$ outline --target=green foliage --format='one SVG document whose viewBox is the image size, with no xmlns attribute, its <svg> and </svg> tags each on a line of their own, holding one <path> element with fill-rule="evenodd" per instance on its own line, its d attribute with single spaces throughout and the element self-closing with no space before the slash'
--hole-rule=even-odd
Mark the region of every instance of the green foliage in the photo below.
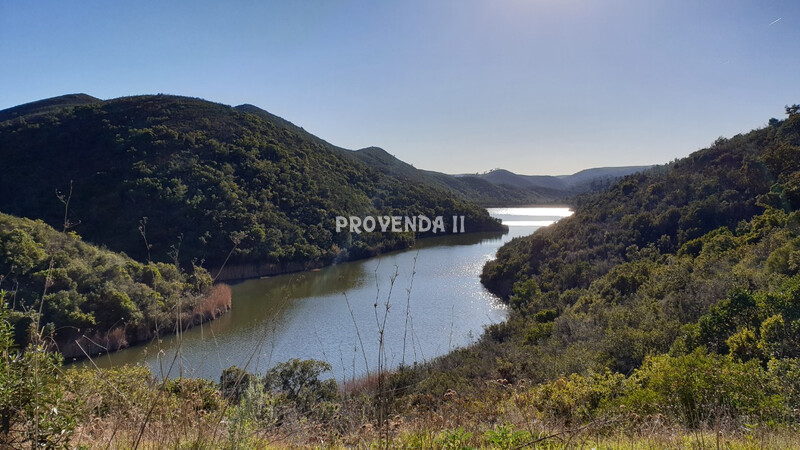
<svg viewBox="0 0 800 450">
<path fill-rule="evenodd" d="M 236 366 L 232 366 L 222 371 L 220 379 L 220 390 L 224 398 L 230 400 L 235 403 L 239 402 L 242 396 L 249 386 L 257 382 L 257 377 Z"/>
<path fill-rule="evenodd" d="M 714 350 L 725 354 L 729 348 L 727 341 L 737 330 L 758 325 L 758 311 L 755 300 L 751 294 L 742 291 L 733 293 L 726 299 L 711 307 L 709 312 L 699 319 L 700 333 L 701 342 L 707 343 Z"/>
<path fill-rule="evenodd" d="M 222 399 L 216 384 L 210 380 L 187 378 L 181 378 L 177 379 L 166 379 L 162 387 L 169 393 L 188 404 L 197 405 L 197 411 L 211 412 L 220 409 L 222 405 Z"/>
<path fill-rule="evenodd" d="M 800 410 L 797 409 L 800 404 L 800 359 L 796 358 L 786 358 L 784 359 L 771 359 L 767 365 L 772 387 L 779 394 L 786 412 L 788 421 L 796 423 L 800 417 Z"/>
<path fill-rule="evenodd" d="M 660 413 L 669 416 L 690 427 L 712 424 L 719 421 L 733 420 L 740 424 L 755 420 L 778 419 L 784 413 L 778 397 L 774 396 L 767 372 L 754 360 L 742 363 L 728 357 L 710 354 L 698 349 L 691 354 L 675 357 L 664 355 L 647 359 L 644 364 L 631 378 L 631 386 L 623 403 L 634 410 L 645 413 Z"/>
<path fill-rule="evenodd" d="M 65 389 L 71 394 L 78 416 L 83 423 L 89 422 L 93 417 L 105 417 L 113 415 L 121 420 L 132 420 L 157 397 L 156 383 L 151 372 L 147 367 L 130 365 L 125 365 L 114 369 L 96 370 L 73 368 L 65 371 L 63 384 Z"/>
<path fill-rule="evenodd" d="M 462 427 L 451 430 L 445 430 L 441 432 L 436 436 L 435 441 L 437 448 L 445 450 L 465 450 L 474 448 L 470 443 L 473 433 L 467 431 Z"/>
<path fill-rule="evenodd" d="M 86 447 L 107 446 L 109 442 L 116 446 L 132 448 L 141 435 L 140 447 L 197 448 L 208 445 L 212 438 L 225 436 L 220 427 L 220 422 L 230 410 L 230 406 L 224 402 L 215 384 L 207 380 L 181 378 L 158 381 L 146 366 L 125 365 L 108 369 L 73 367 L 65 371 L 60 381 L 65 393 L 64 397 L 85 431 L 89 427 L 102 433 L 98 436 L 84 432 L 78 435 L 78 440 L 70 443 L 71 449 L 87 442 L 91 444 Z M 244 444 L 257 441 L 243 435 L 240 440 Z"/>
<path fill-rule="evenodd" d="M 578 423 L 594 419 L 598 413 L 603 411 L 609 403 L 622 393 L 622 387 L 625 380 L 624 375 L 607 372 L 602 373 L 592 373 L 586 376 L 575 374 L 536 386 L 529 392 L 524 395 L 517 401 L 522 405 L 534 408 L 540 413 L 543 418 L 560 421 L 567 424 Z"/>
<path fill-rule="evenodd" d="M 4 448 L 13 448 L 28 447 L 67 448 L 76 424 L 76 418 L 70 410 L 72 406 L 65 400 L 63 389 L 60 383 L 60 371 L 61 359 L 59 355 L 47 352 L 42 345 L 31 343 L 22 351 L 14 348 L 12 327 L 8 319 L 8 312 L 4 293 L 0 292 L 0 445 Z"/>
<path fill-rule="evenodd" d="M 338 399 L 338 392 L 335 380 L 331 378 L 324 380 L 319 379 L 321 375 L 331 370 L 331 366 L 325 362 L 314 360 L 306 360 L 292 359 L 286 362 L 278 364 L 267 372 L 263 378 L 263 382 L 267 390 L 283 396 L 299 409 L 301 413 L 323 412 L 328 403 Z"/>
<path fill-rule="evenodd" d="M 228 265 L 273 263 L 275 271 L 301 269 L 309 265 L 367 256 L 412 245 L 416 236 L 403 234 L 335 232 L 335 217 L 376 215 L 465 215 L 467 231 L 499 231 L 502 227 L 482 209 L 458 196 L 450 187 L 430 181 L 415 182 L 363 162 L 360 153 L 340 149 L 275 116 L 251 106 L 231 107 L 191 98 L 161 95 L 132 97 L 75 104 L 53 104 L 44 109 L 18 110 L 18 117 L 0 122 L 0 157 L 6 166 L 16 168 L 0 177 L 0 210 L 14 215 L 40 219 L 60 229 L 64 221 L 64 207 L 53 193 L 73 186 L 68 220 L 76 225 L 74 230 L 90 241 L 127 254 L 140 261 L 172 262 L 175 255 L 186 268 L 196 261 L 218 269 L 233 249 Z"/>
<path fill-rule="evenodd" d="M 756 335 L 750 328 L 744 328 L 727 339 L 726 344 L 732 357 L 740 361 L 745 361 L 756 358 L 760 358 L 762 354 L 759 347 Z"/>
<path fill-rule="evenodd" d="M 525 445 L 525 443 L 531 440 L 531 436 L 530 432 L 523 430 L 517 430 L 511 425 L 505 424 L 507 425 L 500 425 L 493 430 L 489 430 L 484 433 L 484 439 L 492 448 L 504 450 L 510 450 Z"/>
<path fill-rule="evenodd" d="M 254 383 L 248 385 L 244 390 L 238 403 L 229 410 L 228 439 L 228 445 L 234 449 L 246 449 L 254 447 L 257 442 L 255 436 L 257 430 L 270 429 L 280 424 L 281 418 L 281 406 L 278 398 L 268 392 L 261 383 Z"/>
<path fill-rule="evenodd" d="M 83 356 L 83 350 L 91 354 L 105 350 L 90 341 L 97 342 L 112 350 L 151 336 L 173 330 L 179 306 L 189 322 L 194 308 L 201 302 L 211 287 L 210 275 L 203 268 L 193 267 L 190 273 L 181 272 L 173 265 L 158 263 L 141 264 L 125 256 L 87 244 L 74 234 L 58 232 L 42 222 L 18 218 L 0 213 L 0 272 L 5 276 L 0 285 L 11 290 L 9 296 L 13 301 L 12 322 L 15 326 L 15 342 L 22 347 L 27 343 L 25 315 L 32 317 L 41 309 L 41 325 L 55 331 L 51 337 L 67 357 Z"/>
<path fill-rule="evenodd" d="M 276 365 L 262 377 L 247 372 L 235 366 L 230 367 L 223 372 L 219 386 L 223 397 L 237 406 L 231 413 L 238 433 L 248 429 L 253 426 L 268 427 L 280 426 L 286 414 L 296 414 L 322 422 L 328 422 L 336 416 L 340 406 L 338 388 L 335 380 L 319 378 L 325 373 L 331 371 L 330 364 L 321 361 L 293 359 Z"/>
</svg>

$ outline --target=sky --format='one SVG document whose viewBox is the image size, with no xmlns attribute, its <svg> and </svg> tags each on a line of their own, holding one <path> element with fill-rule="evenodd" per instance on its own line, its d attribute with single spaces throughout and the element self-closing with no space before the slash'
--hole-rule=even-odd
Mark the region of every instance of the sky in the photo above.
<svg viewBox="0 0 800 450">
<path fill-rule="evenodd" d="M 784 118 L 784 105 L 800 102 L 800 3 L 795 0 L 580 0 L 224 1 L 48 1 L 0 0 L 0 109 L 57 95 L 82 92 L 104 99 L 130 95 L 164 93 L 196 97 L 231 105 L 250 103 L 267 110 L 336 145 L 351 149 L 378 146 L 418 168 L 451 173 L 475 173 L 502 167 L 523 174 L 567 174 L 591 167 L 665 163 L 707 146 L 720 136 L 730 136 L 764 126 L 771 117 Z"/>
</svg>

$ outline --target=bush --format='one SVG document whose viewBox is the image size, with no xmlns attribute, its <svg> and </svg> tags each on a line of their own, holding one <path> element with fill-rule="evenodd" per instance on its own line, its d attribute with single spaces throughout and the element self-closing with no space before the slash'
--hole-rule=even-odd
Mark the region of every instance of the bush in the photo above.
<svg viewBox="0 0 800 450">
<path fill-rule="evenodd" d="M 7 319 L 8 313 L 4 292 L 0 292 L 0 447 L 7 448 L 32 447 L 66 447 L 74 430 L 76 421 L 69 404 L 65 404 L 60 374 L 61 359 L 59 355 L 47 352 L 42 344 L 30 343 L 23 352 L 13 346 L 13 327 Z"/>
<path fill-rule="evenodd" d="M 320 380 L 320 375 L 331 370 L 331 366 L 325 362 L 314 360 L 306 360 L 292 359 L 287 362 L 281 363 L 270 370 L 265 376 L 263 381 L 266 389 L 282 395 L 303 413 L 312 412 L 319 404 L 339 399 L 336 382 L 332 379 Z"/>
<path fill-rule="evenodd" d="M 453 430 L 446 430 L 439 433 L 435 439 L 436 447 L 445 450 L 461 450 L 474 448 L 469 445 L 473 433 L 465 431 L 464 427 L 460 427 Z"/>
<path fill-rule="evenodd" d="M 175 396 L 186 404 L 194 408 L 199 411 L 210 412 L 218 410 L 222 405 L 222 401 L 220 393 L 215 383 L 205 379 L 183 378 L 166 380 L 164 384 L 164 389 Z"/>
<path fill-rule="evenodd" d="M 485 432 L 484 437 L 487 443 L 494 449 L 509 450 L 524 447 L 526 442 L 531 441 L 531 436 L 530 432 L 522 430 L 517 430 L 511 425 L 502 425 L 492 430 Z"/>
<path fill-rule="evenodd" d="M 771 388 L 767 374 L 757 361 L 737 362 L 730 357 L 707 353 L 700 348 L 690 354 L 676 357 L 665 355 L 648 358 L 629 380 L 629 385 L 623 403 L 635 411 L 645 414 L 660 413 L 671 417 L 684 425 L 695 428 L 717 422 L 731 420 L 735 423 L 749 423 L 757 417 L 763 419 L 780 418 L 784 412 L 779 398 Z"/>
<path fill-rule="evenodd" d="M 624 375 L 608 371 L 603 373 L 592 373 L 587 376 L 575 374 L 536 386 L 529 392 L 521 396 L 518 400 L 520 408 L 531 407 L 536 409 L 544 418 L 568 424 L 591 420 L 603 413 L 607 406 L 611 405 L 613 400 L 623 393 Z"/>
<path fill-rule="evenodd" d="M 249 386 L 257 382 L 257 377 L 236 366 L 231 366 L 223 371 L 220 378 L 220 388 L 223 398 L 230 400 L 234 403 L 238 403 Z"/>
</svg>

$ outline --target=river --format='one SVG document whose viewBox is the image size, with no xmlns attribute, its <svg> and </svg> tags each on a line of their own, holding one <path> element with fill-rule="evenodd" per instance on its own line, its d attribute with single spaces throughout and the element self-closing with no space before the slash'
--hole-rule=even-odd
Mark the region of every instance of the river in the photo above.
<svg viewBox="0 0 800 450">
<path fill-rule="evenodd" d="M 413 249 L 389 253 L 365 260 L 338 264 L 315 271 L 248 280 L 232 286 L 232 308 L 229 313 L 211 322 L 189 330 L 180 337 L 166 336 L 153 342 L 94 358 L 94 363 L 103 368 L 128 363 L 147 364 L 158 377 L 192 376 L 218 380 L 223 369 L 235 365 L 261 374 L 277 363 L 293 358 L 324 360 L 332 365 L 334 378 L 343 382 L 377 368 L 381 327 L 384 331 L 386 361 L 391 367 L 435 358 L 457 347 L 468 345 L 481 334 L 485 326 L 505 320 L 507 307 L 479 283 L 479 275 L 485 262 L 492 259 L 500 246 L 514 237 L 523 236 L 571 214 L 567 208 L 490 208 L 489 212 L 509 226 L 509 232 L 451 235 L 420 240 Z"/>
</svg>

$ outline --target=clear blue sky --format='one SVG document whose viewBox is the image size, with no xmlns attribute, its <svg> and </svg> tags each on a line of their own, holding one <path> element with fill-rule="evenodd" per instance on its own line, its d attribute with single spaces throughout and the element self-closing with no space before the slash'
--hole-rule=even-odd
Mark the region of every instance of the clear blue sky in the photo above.
<svg viewBox="0 0 800 450">
<path fill-rule="evenodd" d="M 722 137 L 763 126 L 770 117 L 782 118 L 784 104 L 800 103 L 800 2 L 767 0 L 563 0 L 243 1 L 45 1 L 1 0 L 0 11 L 0 109 L 51 96 L 81 91 L 101 98 L 150 93 L 189 95 L 232 105 L 252 103 L 289 120 L 336 145 L 354 149 L 376 145 L 417 167 L 451 173 L 476 172 L 501 167 L 526 174 L 562 174 L 597 166 L 661 163 L 686 155 Z"/>
</svg>

